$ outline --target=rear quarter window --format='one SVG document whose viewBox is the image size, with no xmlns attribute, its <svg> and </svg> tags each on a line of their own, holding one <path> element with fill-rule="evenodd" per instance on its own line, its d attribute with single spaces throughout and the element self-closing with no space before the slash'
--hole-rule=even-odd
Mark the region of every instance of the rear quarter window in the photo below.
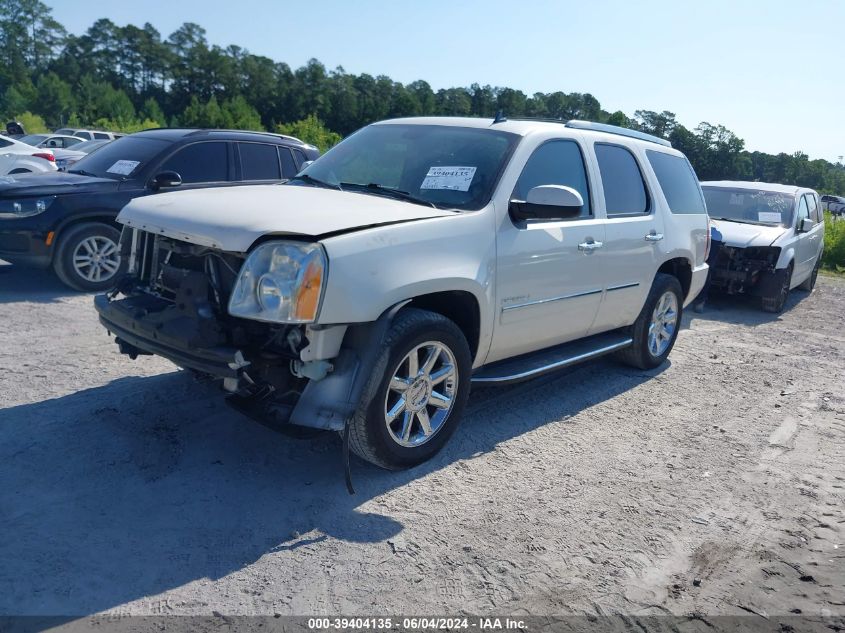
<svg viewBox="0 0 845 633">
<path fill-rule="evenodd" d="M 686 158 L 662 152 L 647 149 L 646 154 L 663 192 L 670 210 L 674 214 L 706 214 L 705 204 L 697 178 L 691 166 Z"/>
</svg>

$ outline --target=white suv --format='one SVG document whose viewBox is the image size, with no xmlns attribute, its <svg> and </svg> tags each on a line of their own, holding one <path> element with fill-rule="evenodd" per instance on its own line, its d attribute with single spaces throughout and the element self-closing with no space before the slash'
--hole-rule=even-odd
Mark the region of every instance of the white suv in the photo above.
<svg viewBox="0 0 845 633">
<path fill-rule="evenodd" d="M 472 384 L 510 383 L 615 351 L 627 363 L 646 369 L 662 364 L 676 340 L 683 308 L 700 290 L 707 275 L 708 221 L 700 188 L 688 160 L 665 141 L 636 132 L 593 123 L 457 118 L 394 119 L 365 127 L 322 156 L 287 184 L 171 193 L 132 200 L 117 218 L 125 226 L 121 250 L 128 261 L 128 274 L 111 293 L 94 299 L 100 318 L 126 355 L 159 354 L 186 368 L 221 378 L 232 405 L 263 423 L 284 430 L 296 425 L 344 431 L 350 447 L 365 460 L 390 469 L 409 467 L 432 457 L 455 431 Z"/>
<path fill-rule="evenodd" d="M 796 287 L 812 292 L 821 262 L 824 243 L 824 218 L 818 195 L 814 190 L 794 186 L 756 182 L 724 181 L 701 182 L 710 216 L 717 231 L 711 282 L 713 286 L 731 294 L 749 294 L 760 298 L 762 310 L 777 313 L 782 312 L 790 290 Z"/>
</svg>

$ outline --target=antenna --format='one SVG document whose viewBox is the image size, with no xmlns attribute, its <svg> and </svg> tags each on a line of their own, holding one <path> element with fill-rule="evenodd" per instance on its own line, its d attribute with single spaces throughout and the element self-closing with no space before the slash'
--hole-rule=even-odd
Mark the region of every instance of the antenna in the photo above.
<svg viewBox="0 0 845 633">
<path fill-rule="evenodd" d="M 493 123 L 494 124 L 505 122 L 508 120 L 505 116 L 503 110 L 501 109 L 499 110 L 498 110 L 495 116 Z"/>
</svg>

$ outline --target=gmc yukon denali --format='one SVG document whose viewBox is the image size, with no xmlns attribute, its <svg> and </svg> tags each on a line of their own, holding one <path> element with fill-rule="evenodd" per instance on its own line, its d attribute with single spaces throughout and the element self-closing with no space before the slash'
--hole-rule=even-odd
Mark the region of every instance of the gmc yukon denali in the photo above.
<svg viewBox="0 0 845 633">
<path fill-rule="evenodd" d="M 365 127 L 330 150 L 286 184 L 176 192 L 134 199 L 119 214 L 127 272 L 113 291 L 94 298 L 101 321 L 126 355 L 157 354 L 193 371 L 220 379 L 233 407 L 280 431 L 306 427 L 343 431 L 346 447 L 377 466 L 400 470 L 431 458 L 456 430 L 472 384 L 501 384 L 521 380 L 609 353 L 638 368 L 654 368 L 664 362 L 676 341 L 683 308 L 698 294 L 706 278 L 710 230 L 702 193 L 689 161 L 662 139 L 598 123 L 508 120 L 500 116 L 495 121 L 467 118 L 419 118 L 390 120 Z"/>
</svg>

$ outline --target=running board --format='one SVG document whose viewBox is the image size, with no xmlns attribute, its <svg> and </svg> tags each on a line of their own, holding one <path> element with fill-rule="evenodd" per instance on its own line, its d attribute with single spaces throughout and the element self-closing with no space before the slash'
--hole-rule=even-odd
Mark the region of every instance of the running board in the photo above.
<svg viewBox="0 0 845 633">
<path fill-rule="evenodd" d="M 481 367 L 471 376 L 472 384 L 491 385 L 501 385 L 523 381 L 560 369 L 605 355 L 630 346 L 634 340 L 625 333 L 611 332 L 596 335 L 535 352 L 500 361 Z"/>
</svg>

